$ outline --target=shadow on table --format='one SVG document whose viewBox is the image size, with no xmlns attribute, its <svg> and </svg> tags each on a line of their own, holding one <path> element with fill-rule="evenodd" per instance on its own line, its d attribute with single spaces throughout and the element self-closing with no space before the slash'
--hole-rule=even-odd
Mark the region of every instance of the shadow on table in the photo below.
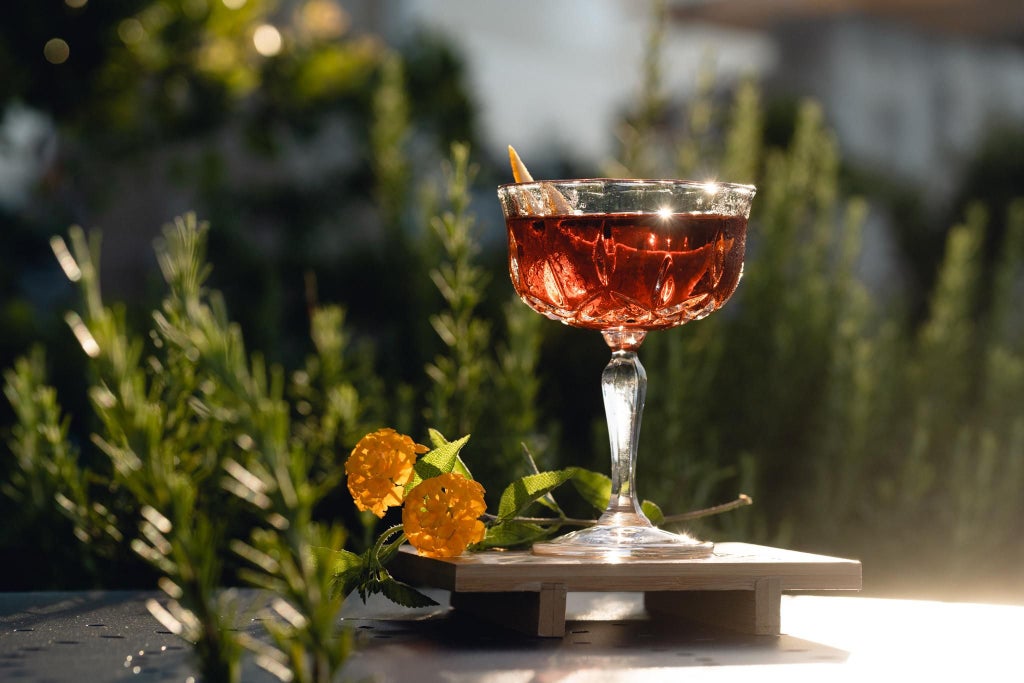
<svg viewBox="0 0 1024 683">
<path fill-rule="evenodd" d="M 99 591 L 95 592 L 48 592 L 0 594 L 0 681 L 21 680 L 79 683 L 83 681 L 106 681 L 145 673 L 146 680 L 183 680 L 195 674 L 188 645 L 162 627 L 148 612 L 144 602 L 157 594 L 150 592 L 123 591 Z"/>
<path fill-rule="evenodd" d="M 143 591 L 107 591 L 28 592 L 0 594 L 0 626 L 12 628 L 31 628 L 37 624 L 75 618 L 108 608 L 114 608 L 129 603 L 143 605 L 145 598 L 152 597 L 154 593 Z M 148 614 L 143 606 L 141 612 Z"/>
<path fill-rule="evenodd" d="M 846 651 L 786 635 L 777 637 L 744 635 L 691 623 L 648 618 L 631 603 L 611 611 L 589 603 L 569 614 L 564 638 L 543 638 L 524 635 L 453 611 L 434 610 L 406 620 L 351 618 L 345 621 L 356 633 L 357 648 L 347 673 L 365 675 L 372 681 L 448 681 L 463 680 L 558 681 L 570 676 L 576 681 L 589 679 L 604 680 L 645 676 L 672 680 L 672 670 L 695 667 L 748 666 L 845 663 L 849 655 Z"/>
</svg>

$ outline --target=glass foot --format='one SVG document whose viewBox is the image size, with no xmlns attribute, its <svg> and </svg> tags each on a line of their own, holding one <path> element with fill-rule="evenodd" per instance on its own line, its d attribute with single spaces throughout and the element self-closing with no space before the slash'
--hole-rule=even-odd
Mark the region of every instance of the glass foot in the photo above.
<svg viewBox="0 0 1024 683">
<path fill-rule="evenodd" d="M 684 533 L 678 534 L 665 531 L 652 526 L 614 525 L 599 525 L 601 524 L 561 536 L 552 541 L 533 544 L 532 550 L 535 555 L 589 558 L 612 562 L 633 559 L 655 560 L 664 559 L 698 559 L 710 556 L 714 547 L 713 543 L 698 540 Z"/>
</svg>

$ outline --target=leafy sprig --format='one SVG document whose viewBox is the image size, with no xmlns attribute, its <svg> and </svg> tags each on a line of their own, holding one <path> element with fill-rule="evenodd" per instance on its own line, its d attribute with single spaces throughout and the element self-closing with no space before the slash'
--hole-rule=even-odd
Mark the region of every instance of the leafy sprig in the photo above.
<svg viewBox="0 0 1024 683">
<path fill-rule="evenodd" d="M 333 577 L 331 595 L 343 597 L 355 592 L 365 601 L 370 594 L 382 594 L 394 602 L 407 607 L 422 607 L 437 604 L 434 600 L 395 578 L 385 567 L 407 540 L 402 523 L 389 527 L 377 536 L 375 541 L 367 550 L 360 554 L 348 550 L 320 547 L 315 549 L 315 555 L 320 563 L 329 567 Z M 415 462 L 412 475 L 404 488 L 406 496 L 425 480 L 445 474 L 454 473 L 472 480 L 472 475 L 459 454 L 470 438 L 469 434 L 454 441 L 449 441 L 438 431 L 429 429 L 429 435 L 433 448 Z"/>
<path fill-rule="evenodd" d="M 314 507 L 342 480 L 336 466 L 323 466 L 346 434 L 358 429 L 359 396 L 334 357 L 343 342 L 341 309 L 314 310 L 312 325 L 317 353 L 307 364 L 302 385 L 293 391 L 310 404 L 301 411 L 285 400 L 285 373 L 256 354 L 247 354 L 240 329 L 230 321 L 222 297 L 203 286 L 210 269 L 205 260 L 206 227 L 189 214 L 165 228 L 156 253 L 169 293 L 154 315 L 149 345 L 129 331 L 122 310 L 105 306 L 98 287 L 99 238 L 73 227 L 69 244 L 55 237 L 54 250 L 67 275 L 81 287 L 83 306 L 66 317 L 89 360 L 94 379 L 90 394 L 98 425 L 91 442 L 109 461 L 109 470 L 88 471 L 77 463 L 74 452 L 55 451 L 53 460 L 73 483 L 61 506 L 86 539 L 109 537 L 118 545 L 127 534 L 133 551 L 160 572 L 164 601 L 148 601 L 149 610 L 168 630 L 193 643 L 204 680 L 238 680 L 242 649 L 253 650 L 257 663 L 283 679 L 308 683 L 333 680 L 349 653 L 349 637 L 335 626 L 342 599 L 331 594 L 333 574 L 311 556 L 310 547 L 342 547 L 346 535 L 342 526 L 313 521 Z M 245 608 L 234 591 L 224 589 L 227 564 L 238 558 L 248 564 L 236 572 L 242 580 L 271 592 L 263 621 L 269 641 L 237 633 L 233 628 Z M 67 424 L 42 387 L 37 360 L 9 379 L 11 391 L 39 396 L 35 403 L 48 409 L 46 424 Z M 107 507 L 88 501 L 91 494 L 105 489 Z M 225 546 L 235 550 L 236 559 L 214 551 Z M 138 536 L 128 531 L 137 520 Z"/>
<path fill-rule="evenodd" d="M 523 547 L 557 536 L 566 527 L 592 525 L 597 520 L 568 517 L 552 494 L 570 481 L 579 495 L 596 510 L 604 511 L 611 497 L 611 479 L 605 475 L 578 467 L 539 472 L 530 452 L 523 448 L 531 473 L 516 479 L 506 486 L 500 497 L 496 513 L 485 513 L 486 531 L 480 541 L 454 548 L 445 548 L 456 555 L 468 550 L 477 551 Z M 360 554 L 345 549 L 317 548 L 314 552 L 318 562 L 329 567 L 334 578 L 333 595 L 356 593 L 365 601 L 369 595 L 380 594 L 405 607 L 423 607 L 436 604 L 435 600 L 393 577 L 387 566 L 408 539 L 403 524 L 394 524 L 381 532 L 367 550 Z M 469 435 L 450 442 L 436 430 L 430 430 L 430 439 L 434 447 L 412 465 L 412 474 L 404 487 L 406 497 L 426 480 L 450 474 L 472 480 L 472 476 L 461 456 L 462 449 L 469 441 Z M 750 498 L 742 495 L 736 501 L 709 509 L 666 518 L 658 505 L 650 501 L 643 501 L 642 510 L 655 525 L 719 513 L 752 503 Z M 391 468 L 387 447 L 381 447 L 377 456 L 382 467 Z M 535 507 L 551 514 L 544 516 L 526 516 Z M 361 459 L 374 452 L 368 446 L 363 452 L 357 444 Z M 402 505 L 415 504 L 406 499 Z M 425 554 L 434 554 L 420 549 Z"/>
</svg>

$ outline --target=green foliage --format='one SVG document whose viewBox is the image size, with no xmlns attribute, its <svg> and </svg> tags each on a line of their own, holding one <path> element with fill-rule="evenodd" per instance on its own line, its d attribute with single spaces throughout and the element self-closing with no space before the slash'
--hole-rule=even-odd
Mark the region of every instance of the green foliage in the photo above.
<svg viewBox="0 0 1024 683">
<path fill-rule="evenodd" d="M 1011 540 L 1019 532 L 1023 507 L 1018 494 L 1024 473 L 1021 463 L 1021 432 L 1024 422 L 1012 407 L 1022 400 L 1024 349 L 1019 331 L 1020 314 L 1009 298 L 1024 277 L 1024 265 L 1020 261 L 1021 216 L 1018 202 L 1012 214 L 996 272 L 990 281 L 984 274 L 980 254 L 987 216 L 978 206 L 968 212 L 965 222 L 949 231 L 945 255 L 931 299 L 929 313 L 902 363 L 902 372 L 889 379 L 888 390 L 904 400 L 897 420 L 887 415 L 904 453 L 894 465 L 883 469 L 878 492 L 885 514 L 874 510 L 870 520 L 881 530 L 886 522 L 879 516 L 893 516 L 913 527 L 930 527 L 936 537 L 922 550 L 932 562 L 945 555 L 952 546 L 958 553 L 943 563 L 947 572 L 960 573 L 972 571 L 971 554 L 1001 552 L 1007 567 L 1018 561 L 1022 550 Z M 986 315 L 977 315 L 987 300 Z"/>
<path fill-rule="evenodd" d="M 406 541 L 402 525 L 395 525 L 382 532 L 368 550 L 360 556 L 343 550 L 334 554 L 332 568 L 334 575 L 334 593 L 342 597 L 356 591 L 365 603 L 369 595 L 379 593 L 403 607 L 423 607 L 438 604 L 434 600 L 393 577 L 385 566 Z"/>
<path fill-rule="evenodd" d="M 639 458 L 640 490 L 658 499 L 677 498 L 699 507 L 738 489 L 755 494 L 755 509 L 719 518 L 702 533 L 858 555 L 882 571 L 901 563 L 932 574 L 978 572 L 969 558 L 999 555 L 1003 573 L 1024 555 L 1019 539 L 1022 508 L 1021 419 L 1017 410 L 1024 392 L 1022 317 L 1013 303 L 1024 277 L 1021 203 L 1008 212 L 1008 227 L 990 276 L 983 268 L 987 215 L 980 207 L 968 208 L 964 222 L 951 230 L 925 318 L 918 324 L 898 306 L 899 300 L 880 301 L 857 274 L 867 202 L 840 196 L 837 147 L 818 106 L 808 101 L 798 107 L 792 136 L 785 147 L 763 148 L 758 92 L 751 82 L 736 87 L 728 114 L 719 114 L 709 86 L 702 87 L 684 118 L 685 139 L 671 141 L 679 150 L 677 172 L 706 173 L 720 180 L 757 183 L 744 277 L 732 302 L 709 319 L 649 336 L 641 352 L 651 379 Z M 664 146 L 663 132 L 642 131 L 631 139 Z M 641 158 L 644 154 L 625 148 L 624 158 Z"/>
<path fill-rule="evenodd" d="M 454 471 L 468 478 L 473 478 L 459 454 L 470 438 L 468 434 L 454 442 L 449 442 L 437 430 L 430 430 L 430 435 L 434 448 L 416 462 L 414 469 L 414 475 L 405 487 L 407 492 L 427 478 Z"/>
<path fill-rule="evenodd" d="M 563 532 L 565 527 L 591 526 L 595 521 L 592 517 L 574 518 L 569 516 L 552 494 L 571 481 L 574 489 L 595 514 L 603 513 L 607 509 L 611 494 L 611 479 L 606 475 L 579 467 L 572 467 L 551 471 L 538 471 L 528 451 L 526 456 L 534 473 L 517 478 L 505 487 L 500 498 L 496 513 L 486 515 L 488 522 L 485 539 L 477 545 L 477 549 L 527 547 L 536 542 L 549 539 Z M 657 504 L 646 499 L 641 506 L 642 510 L 656 526 L 668 521 Z M 534 510 L 540 511 L 543 516 L 527 516 Z M 705 510 L 700 513 L 715 514 L 720 511 Z"/>
<path fill-rule="evenodd" d="M 59 237 L 53 244 L 66 274 L 80 285 L 83 308 L 67 318 L 90 363 L 93 381 L 89 392 L 97 422 L 91 442 L 106 458 L 106 467 L 85 468 L 67 444 L 67 430 L 52 390 L 44 386 L 39 353 L 19 363 L 7 376 L 6 391 L 15 405 L 24 404 L 10 445 L 27 459 L 21 471 L 34 482 L 17 490 L 57 499 L 61 510 L 74 524 L 85 553 L 116 553 L 124 546 L 122 533 L 130 534 L 130 549 L 161 573 L 160 586 L 167 595 L 166 605 L 151 600 L 150 610 L 170 630 L 195 644 L 200 670 L 207 680 L 238 680 L 241 647 L 251 647 L 273 672 L 289 671 L 299 681 L 332 681 L 348 652 L 347 637 L 336 634 L 335 622 L 342 598 L 331 595 L 332 572 L 312 559 L 310 547 L 340 548 L 346 536 L 341 526 L 314 521 L 314 508 L 341 482 L 336 455 L 352 432 L 360 429 L 359 396 L 338 356 L 344 341 L 341 310 L 330 308 L 314 313 L 312 326 L 316 350 L 291 390 L 304 398 L 293 407 L 285 400 L 285 372 L 246 352 L 240 328 L 229 321 L 222 298 L 203 286 L 210 269 L 205 260 L 206 229 L 190 215 L 167 227 L 156 252 L 169 291 L 160 309 L 154 312 L 149 344 L 129 330 L 122 313 L 103 304 L 98 283 L 99 239 L 72 228 L 70 249 Z M 233 592 L 221 590 L 230 576 L 217 549 L 230 545 L 250 567 L 238 569 L 238 576 L 274 593 L 266 623 L 271 643 L 239 637 L 232 631 L 241 608 Z"/>
<path fill-rule="evenodd" d="M 43 350 L 36 346 L 29 356 L 19 359 L 13 368 L 4 373 L 6 397 L 16 412 L 17 423 L 12 427 L 8 445 L 18 465 L 10 479 L 2 485 L 3 493 L 17 503 L 23 511 L 45 517 L 54 511 L 53 501 L 61 489 L 55 486 L 66 479 L 66 474 L 78 466 L 78 452 L 68 441 L 68 420 L 62 413 L 55 390 L 45 384 L 45 359 Z M 85 499 L 84 494 L 75 490 L 74 497 L 81 504 Z"/>
<path fill-rule="evenodd" d="M 90 483 L 81 462 L 79 450 L 69 436 L 70 419 L 63 411 L 58 401 L 56 389 L 46 383 L 45 353 L 41 347 L 35 347 L 28 356 L 18 359 L 13 367 L 4 372 L 4 393 L 14 410 L 16 420 L 6 441 L 14 461 L 9 478 L 0 486 L 0 490 L 13 506 L 7 524 L 4 544 L 11 556 L 24 556 L 23 563 L 32 555 L 44 557 L 44 565 L 34 569 L 37 585 L 58 581 L 68 585 L 88 585 L 99 568 L 98 561 L 110 555 L 110 545 L 98 543 L 102 539 L 124 540 L 116 517 L 105 502 L 91 500 Z M 96 553 L 78 553 L 76 545 L 67 543 L 72 535 L 84 544 L 97 544 Z M 44 567 L 74 567 L 74 574 L 70 576 L 54 572 L 44 573 Z"/>
<path fill-rule="evenodd" d="M 338 461 L 364 431 L 386 423 L 412 433 L 425 421 L 438 427 L 433 452 L 418 463 L 417 478 L 466 469 L 459 449 L 439 435 L 474 433 L 474 472 L 497 499 L 500 522 L 492 525 L 483 547 L 509 547 L 548 537 L 573 519 L 554 501 L 555 488 L 571 482 L 590 511 L 607 501 L 607 477 L 575 467 L 587 463 L 586 436 L 569 432 L 567 405 L 552 405 L 542 389 L 573 375 L 591 376 L 595 384 L 565 392 L 595 392 L 598 369 L 565 333 L 515 300 L 492 296 L 496 286 L 470 205 L 477 176 L 468 145 L 454 145 L 446 169 L 443 206 L 422 222 L 410 181 L 420 171 L 407 143 L 424 128 L 467 133 L 468 123 L 445 114 L 469 108 L 449 77 L 456 69 L 448 52 L 424 41 L 405 62 L 373 40 L 337 33 L 297 32 L 294 50 L 268 59 L 251 54 L 251 27 L 270 18 L 277 2 L 248 2 L 240 13 L 219 4 L 140 0 L 89 4 L 94 58 L 75 62 L 56 79 L 8 68 L 5 100 L 16 96 L 57 116 L 63 132 L 102 131 L 87 143 L 82 158 L 120 163 L 173 141 L 239 134 L 245 160 L 273 158 L 290 144 L 316 138 L 328 121 L 352 121 L 353 165 L 327 169 L 301 188 L 258 179 L 237 182 L 225 159 L 212 147 L 198 155 L 176 154 L 169 166 L 178 181 L 193 183 L 219 228 L 210 235 L 190 218 L 167 229 L 157 255 L 167 292 L 145 335 L 136 334 L 131 306 L 106 306 L 99 294 L 99 239 L 74 228 L 55 250 L 83 304 L 66 319 L 87 356 L 89 415 L 69 415 L 58 401 L 39 350 L 17 361 L 4 375 L 13 421 L 4 502 L 16 511 L 6 538 L 38 537 L 52 565 L 71 565 L 91 583 L 142 558 L 158 573 L 170 600 L 160 618 L 196 643 L 209 676 L 231 677 L 241 643 L 226 627 L 242 608 L 220 586 L 237 577 L 266 588 L 279 599 L 271 605 L 267 666 L 315 681 L 336 671 L 349 647 L 330 625 L 348 590 L 379 591 L 404 604 L 421 604 L 384 567 L 402 540 L 397 530 L 344 550 L 341 520 L 357 525 L 330 493 L 341 488 Z M 676 122 L 660 81 L 664 3 L 656 3 L 637 108 L 619 130 L 624 145 L 610 175 L 713 177 L 759 185 L 750 226 L 747 265 L 737 296 L 720 313 L 679 329 L 650 335 L 640 353 L 651 377 L 638 467 L 639 490 L 675 511 L 753 494 L 758 504 L 698 531 L 716 537 L 795 545 L 863 557 L 868 568 L 980 573 L 975 557 L 992 558 L 991 571 L 1012 571 L 1024 559 L 1024 206 L 969 206 L 950 233 L 923 311 L 899 308 L 900 299 L 858 275 L 869 203 L 842 193 L 838 148 L 821 111 L 812 101 L 794 107 L 792 130 L 777 136 L 756 84 L 743 80 L 729 93 L 718 85 L 710 61 L 700 66 L 697 92 Z M 270 357 L 294 358 L 290 374 L 244 345 L 225 302 L 236 301 Z M 206 239 L 231 247 L 222 295 L 207 288 Z M 256 255 L 248 225 L 287 221 L 269 266 Z M 11 63 L 19 32 L 43 35 L 39 20 L 4 22 L 0 67 Z M 281 330 L 309 328 L 315 351 L 282 342 Z M 351 243 L 351 222 L 387 238 L 370 244 Z M 86 186 L 87 210 L 94 212 L 108 201 L 107 189 Z M 349 297 L 345 307 L 319 306 L 317 288 Z M 544 472 L 520 453 L 525 442 L 545 461 Z M 916 232 L 915 253 L 942 252 Z M 86 544 L 68 550 L 61 532 L 73 533 Z M 433 302 L 423 286 L 429 276 L 441 298 Z M 235 554 L 218 559 L 209 548 L 233 547 Z M 28 19 L 41 16 L 30 4 L 17 5 Z M 147 39 L 131 40 L 137 21 Z"/>
<path fill-rule="evenodd" d="M 591 507 L 598 512 L 602 512 L 607 508 L 611 495 L 612 482 L 610 477 L 604 474 L 579 468 L 576 472 L 572 482 L 576 490 Z M 641 509 L 651 522 L 656 525 L 660 525 L 665 522 L 665 517 L 659 505 L 650 500 L 642 500 Z"/>
<path fill-rule="evenodd" d="M 184 0 L 126 0 L 78 8 L 51 2 L 18 8 L 0 32 L 0 66 L 7 66 L 12 78 L 5 79 L 0 101 L 21 100 L 83 130 L 94 127 L 89 138 L 125 153 L 131 144 L 157 141 L 166 133 L 179 136 L 213 128 L 242 113 L 254 92 L 266 95 L 263 106 L 307 109 L 326 102 L 357 98 L 370 79 L 383 51 L 379 42 L 346 35 L 349 21 L 343 10 L 332 12 L 321 7 L 293 14 L 286 48 L 275 54 L 261 55 L 253 40 L 254 28 L 266 24 L 282 26 L 280 0 L 250 0 L 232 8 L 220 2 L 191 2 Z M 55 66 L 37 58 L 25 59 L 29 46 L 34 54 L 55 34 L 67 40 L 74 58 Z"/>
<path fill-rule="evenodd" d="M 372 156 L 377 184 L 377 205 L 383 214 L 383 222 L 390 240 L 400 240 L 401 217 L 409 195 L 409 161 L 403 149 L 409 134 L 408 102 L 405 95 L 403 66 L 399 55 L 387 55 L 382 64 L 380 84 L 374 94 L 373 105 L 374 123 L 371 129 Z"/>
<path fill-rule="evenodd" d="M 430 227 L 441 248 L 441 261 L 430 271 L 430 277 L 440 293 L 446 307 L 430 317 L 430 323 L 442 343 L 443 352 L 427 365 L 426 373 L 432 382 L 425 415 L 427 423 L 460 433 L 475 432 L 477 444 L 484 443 L 494 454 L 476 468 L 478 477 L 489 491 L 509 477 L 518 461 L 519 443 L 534 437 L 538 419 L 535 402 L 539 386 L 535 371 L 538 362 L 541 330 L 533 314 L 516 301 L 505 306 L 506 341 L 491 353 L 494 324 L 482 315 L 481 307 L 491 277 L 478 262 L 480 247 L 473 216 L 469 212 L 470 188 L 475 170 L 469 161 L 469 148 L 464 145 L 453 145 L 451 163 L 445 166 L 447 207 L 431 218 Z M 486 395 L 494 400 L 481 400 Z"/>
<path fill-rule="evenodd" d="M 54 384 L 66 394 L 74 390 L 82 367 L 53 352 L 62 342 L 63 326 L 49 317 L 67 306 L 53 280 L 45 238 L 79 221 L 100 228 L 123 248 L 107 251 L 106 290 L 124 301 L 128 318 L 143 316 L 160 301 L 159 275 L 143 257 L 161 222 L 188 206 L 212 221 L 211 252 L 232 254 L 219 260 L 213 283 L 231 303 L 232 316 L 246 329 L 249 341 L 274 361 L 294 368 L 303 361 L 309 310 L 319 299 L 344 302 L 353 331 L 353 353 L 375 347 L 385 354 L 414 338 L 419 354 L 405 354 L 405 364 L 380 363 L 392 393 L 421 378 L 423 364 L 432 356 L 425 316 L 402 315 L 409 294 L 398 277 L 361 287 L 380 271 L 421 275 L 410 248 L 380 238 L 401 230 L 407 240 L 412 231 L 410 177 L 434 169 L 454 139 L 473 141 L 472 119 L 460 61 L 448 45 L 416 33 L 403 45 L 388 47 L 379 36 L 355 30 L 349 9 L 332 0 L 254 0 L 226 5 L 218 0 L 127 0 L 71 6 L 59 0 L 11 5 L 0 28 L 0 113 L 27 110 L 53 128 L 31 146 L 40 163 L 38 182 L 25 192 L 23 209 L 0 206 L 0 226 L 10 241 L 0 259 L 0 284 L 6 288 L 0 318 L 9 331 L 0 347 L 0 365 L 6 367 L 33 342 L 43 341 L 50 350 Z M 56 35 L 68 41 L 72 57 L 60 65 L 44 61 L 41 46 Z M 275 26 L 284 40 L 277 54 L 261 53 L 254 39 L 257 28 Z M 377 325 L 381 308 L 396 312 L 386 325 Z M 411 309 L 420 310 L 432 304 L 414 297 Z M 382 396 L 382 403 L 396 405 L 400 396 Z M 77 415 L 82 400 L 66 398 Z"/>
<path fill-rule="evenodd" d="M 504 462 L 512 462 L 513 454 L 519 445 L 516 440 L 531 442 L 535 450 L 541 453 L 538 429 L 541 422 L 538 403 L 541 382 L 538 372 L 544 320 L 516 298 L 509 298 L 502 311 L 506 331 L 504 340 L 497 343 L 498 365 L 495 375 L 495 413 L 501 416 L 505 431 L 501 436 Z"/>
<path fill-rule="evenodd" d="M 641 94 L 635 114 L 625 119 L 619 127 L 618 136 L 622 143 L 620 158 L 609 172 L 609 177 L 630 177 L 649 178 L 658 177 L 658 146 L 651 144 L 654 127 L 664 116 L 667 100 L 661 88 L 661 48 L 664 38 L 664 28 L 667 24 L 667 3 L 663 0 L 655 0 L 652 5 L 648 38 L 644 48 Z"/>
<path fill-rule="evenodd" d="M 407 607 L 422 607 L 438 604 L 434 600 L 406 584 L 394 578 L 386 566 L 407 540 L 402 523 L 391 526 L 381 533 L 363 554 L 327 548 L 316 548 L 317 561 L 333 573 L 333 595 L 343 597 L 355 591 L 365 601 L 370 594 L 380 593 L 397 604 Z M 406 496 L 426 479 L 452 473 L 471 479 L 472 475 L 459 454 L 469 440 L 469 434 L 451 443 L 436 430 L 430 430 L 430 438 L 434 447 L 415 462 L 413 468 L 413 475 L 403 488 Z"/>
<path fill-rule="evenodd" d="M 578 468 L 570 468 L 564 470 L 549 472 L 540 472 L 517 479 L 506 488 L 502 494 L 497 512 L 498 522 L 510 519 L 523 513 L 529 505 L 543 497 L 575 476 Z"/>
<path fill-rule="evenodd" d="M 443 250 L 444 261 L 431 271 L 430 276 L 446 304 L 446 309 L 431 317 L 431 324 L 448 352 L 427 365 L 426 372 L 433 381 L 433 389 L 426 421 L 432 424 L 449 426 L 459 433 L 467 433 L 479 418 L 484 404 L 479 399 L 492 365 L 484 353 L 490 342 L 490 324 L 475 315 L 489 276 L 473 261 L 479 252 L 479 245 L 473 232 L 474 219 L 468 212 L 473 169 L 469 166 L 469 149 L 462 144 L 452 148 L 452 162 L 447 168 L 447 209 L 431 219 L 430 225 Z"/>
</svg>

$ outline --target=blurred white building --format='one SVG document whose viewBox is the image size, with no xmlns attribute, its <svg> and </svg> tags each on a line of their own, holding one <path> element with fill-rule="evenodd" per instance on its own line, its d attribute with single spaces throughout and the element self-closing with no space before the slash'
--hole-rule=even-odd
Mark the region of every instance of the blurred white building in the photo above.
<svg viewBox="0 0 1024 683">
<path fill-rule="evenodd" d="M 945 29 L 867 14 L 785 17 L 770 26 L 770 33 L 778 49 L 777 66 L 766 86 L 771 93 L 810 94 L 821 102 L 842 146 L 844 159 L 919 185 L 928 197 L 939 198 L 956 188 L 958 172 L 990 131 L 1001 125 L 1024 125 L 1024 50 L 1015 42 L 975 31 Z M 983 14 L 986 2 L 961 3 L 972 11 Z M 1024 33 L 1024 2 L 1018 2 L 1021 19 L 1017 28 Z M 994 22 L 992 32 L 1005 28 Z"/>
<path fill-rule="evenodd" d="M 717 78 L 727 83 L 739 76 L 753 75 L 762 81 L 766 98 L 810 96 L 821 103 L 847 162 L 920 189 L 925 203 L 940 215 L 961 183 L 963 169 L 987 134 L 1000 124 L 1024 127 L 1024 0 L 668 0 L 668 17 L 663 39 L 662 74 L 666 95 L 683 102 L 693 93 L 701 65 L 711 58 Z M 614 124 L 642 83 L 644 49 L 650 27 L 650 3 L 633 0 L 525 0 L 503 3 L 468 0 L 392 0 L 383 4 L 347 1 L 358 21 L 395 41 L 420 26 L 442 33 L 462 52 L 481 118 L 483 143 L 496 158 L 512 143 L 531 164 L 542 165 L 549 154 L 600 168 L 616 148 Z M 861 270 L 866 280 L 884 287 L 900 279 L 889 216 L 878 205 L 869 213 Z"/>
<path fill-rule="evenodd" d="M 663 77 L 667 94 L 682 101 L 692 93 L 701 61 L 712 57 L 718 77 L 726 81 L 746 73 L 762 77 L 768 95 L 810 95 L 822 103 L 848 162 L 879 169 L 922 187 L 929 197 L 941 197 L 957 185 L 958 170 L 993 124 L 1024 124 L 1024 0 L 774 0 L 766 3 L 737 0 L 671 0 L 663 47 Z M 640 87 L 644 46 L 649 28 L 649 3 L 626 0 L 521 0 L 507 4 L 469 0 L 400 0 L 364 5 L 352 0 L 342 3 L 382 33 L 396 40 L 419 25 L 447 35 L 463 54 L 480 111 L 485 145 L 496 155 L 511 143 L 528 159 L 539 160 L 551 151 L 591 164 L 604 162 L 615 146 L 613 123 Z"/>
<path fill-rule="evenodd" d="M 416 27 L 426 27 L 450 38 L 466 59 L 470 82 L 480 107 L 481 132 L 490 153 L 503 154 L 506 145 L 513 144 L 526 159 L 535 161 L 559 154 L 593 165 L 607 160 L 615 147 L 614 124 L 640 89 L 644 52 L 651 21 L 648 3 L 625 0 L 521 0 L 501 3 L 472 0 L 404 0 L 392 3 L 384 33 L 397 40 Z M 681 100 L 693 93 L 701 63 L 711 58 L 722 78 L 764 73 L 774 66 L 776 49 L 768 35 L 756 30 L 670 21 L 663 38 L 663 78 L 666 92 Z"/>
</svg>

